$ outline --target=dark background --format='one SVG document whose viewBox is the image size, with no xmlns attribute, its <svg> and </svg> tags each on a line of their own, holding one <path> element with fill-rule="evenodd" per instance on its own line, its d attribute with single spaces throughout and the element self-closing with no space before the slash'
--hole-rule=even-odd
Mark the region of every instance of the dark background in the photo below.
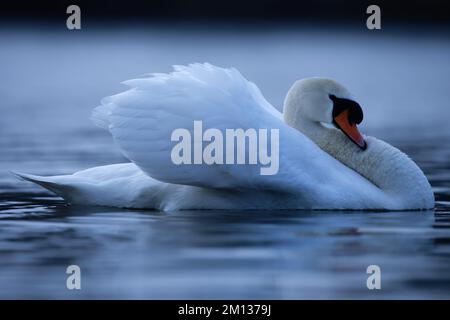
<svg viewBox="0 0 450 320">
<path fill-rule="evenodd" d="M 84 22 L 100 22 L 109 20 L 119 22 L 142 22 L 149 23 L 175 20 L 201 22 L 236 22 L 255 24 L 268 23 L 298 23 L 314 21 L 340 23 L 357 23 L 366 18 L 365 9 L 372 4 L 377 4 L 382 8 L 382 22 L 396 22 L 400 24 L 450 24 L 450 1 L 440 0 L 417 1 L 413 0 L 387 1 L 334 1 L 328 0 L 306 1 L 242 0 L 213 1 L 209 0 L 163 0 L 141 1 L 137 0 L 115 1 L 98 0 L 98 1 L 76 0 L 53 1 L 45 0 L 26 3 L 22 1 L 8 1 L 1 4 L 0 16 L 3 22 L 10 20 L 31 20 L 31 22 L 56 22 L 66 19 L 65 11 L 68 5 L 77 3 L 81 8 Z"/>
</svg>

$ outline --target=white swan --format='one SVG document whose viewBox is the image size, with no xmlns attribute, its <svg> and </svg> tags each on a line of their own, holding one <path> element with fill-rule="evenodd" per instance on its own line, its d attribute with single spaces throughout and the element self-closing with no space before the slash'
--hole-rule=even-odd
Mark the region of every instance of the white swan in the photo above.
<svg viewBox="0 0 450 320">
<path fill-rule="evenodd" d="M 362 119 L 362 110 L 343 86 L 330 79 L 313 78 L 296 81 L 286 96 L 283 115 L 267 102 L 254 84 L 248 81 L 235 69 L 226 69 L 207 64 L 192 64 L 188 66 L 175 66 L 175 71 L 169 74 L 154 74 L 149 77 L 131 80 L 124 82 L 130 89 L 122 93 L 103 99 L 101 105 L 94 110 L 93 119 L 96 124 L 110 131 L 116 143 L 131 163 L 116 164 L 92 168 L 70 175 L 46 177 L 17 173 L 22 178 L 36 183 L 54 192 L 73 204 L 96 205 L 167 210 L 196 209 L 384 209 L 391 210 L 428 209 L 434 207 L 434 196 L 426 177 L 414 162 L 399 150 L 380 140 L 360 135 L 356 126 Z M 169 155 L 174 144 L 170 135 L 176 128 L 192 128 L 194 120 L 203 120 L 203 127 L 223 130 L 230 128 L 262 128 L 279 130 L 279 169 L 276 175 L 259 175 L 259 165 L 175 165 Z"/>
</svg>

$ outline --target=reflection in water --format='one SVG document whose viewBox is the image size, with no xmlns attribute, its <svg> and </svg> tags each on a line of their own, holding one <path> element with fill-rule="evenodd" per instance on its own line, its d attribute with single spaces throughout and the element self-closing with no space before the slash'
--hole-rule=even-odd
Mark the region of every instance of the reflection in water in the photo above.
<svg viewBox="0 0 450 320">
<path fill-rule="evenodd" d="M 189 211 L 168 213 L 68 206 L 58 199 L 46 194 L 3 194 L 0 219 L 0 297 L 53 298 L 324 298 L 408 298 L 431 297 L 448 298 L 450 279 L 448 268 L 450 260 L 450 214 L 448 208 L 440 204 L 436 212 L 323 212 L 289 211 L 267 212 Z M 382 270 L 382 292 L 376 293 L 365 289 L 366 269 L 369 264 L 378 264 Z M 75 292 L 65 289 L 65 267 L 77 263 L 82 269 L 82 290 Z M 440 197 L 450 197 L 448 190 Z"/>
<path fill-rule="evenodd" d="M 92 46 L 92 39 L 85 40 L 85 51 L 101 64 L 95 67 L 80 60 L 67 59 L 65 52 L 58 52 L 62 60 L 52 59 L 53 50 L 62 46 L 47 39 L 42 47 L 36 46 L 34 54 L 44 65 L 53 66 L 38 83 L 31 77 L 14 74 L 18 65 L 8 64 L 0 77 L 8 77 L 3 83 L 17 84 L 1 93 L 8 111 L 0 121 L 0 298 L 334 298 L 450 298 L 450 166 L 450 137 L 441 127 L 430 128 L 430 132 L 406 129 L 395 132 L 383 130 L 382 124 L 375 123 L 372 134 L 381 137 L 408 153 L 427 174 L 435 192 L 437 203 L 436 212 L 361 212 L 255 211 L 245 212 L 211 211 L 157 212 L 68 206 L 60 199 L 28 183 L 18 181 L 6 171 L 12 169 L 40 174 L 68 173 L 93 166 L 124 161 L 107 134 L 94 128 L 88 121 L 89 111 L 102 96 L 111 92 L 111 88 L 99 87 L 102 79 L 95 79 L 96 73 L 103 72 L 102 63 L 118 67 L 115 58 L 105 52 L 118 52 L 136 58 L 132 52 L 146 51 L 155 39 L 153 34 L 148 43 L 134 43 L 127 39 L 127 46 L 104 42 L 97 48 Z M 258 77 L 258 63 L 275 60 L 290 64 L 298 54 L 318 56 L 318 60 L 330 63 L 325 67 L 339 66 L 332 75 L 340 79 L 368 79 L 357 74 L 366 68 L 355 68 L 355 62 L 364 65 L 358 47 L 350 50 L 351 43 L 345 42 L 346 49 L 339 47 L 340 41 L 334 41 L 336 58 L 341 51 L 356 55 L 346 60 L 332 61 L 324 57 L 322 42 L 310 41 L 306 52 L 297 49 L 295 41 L 287 42 L 289 48 L 260 50 L 258 37 L 249 36 L 255 41 L 255 48 L 249 46 L 243 36 L 240 46 L 223 45 L 213 49 L 209 46 L 206 56 L 198 54 L 206 47 L 201 44 L 186 53 L 192 61 L 208 60 L 215 63 L 236 48 L 247 46 L 248 53 L 257 50 L 262 60 L 246 58 L 242 67 L 235 61 L 220 64 L 232 64 Z M 76 75 L 78 68 L 92 87 L 82 87 L 83 96 L 66 84 L 61 97 L 51 94 L 60 82 L 58 72 L 68 68 Z M 66 266 L 78 264 L 82 271 L 82 291 L 70 291 L 65 288 Z M 380 265 L 382 272 L 382 291 L 374 292 L 366 288 L 366 267 L 372 264 Z M 1 60 L 22 59 L 31 50 L 19 50 L 32 40 L 11 42 L 0 54 Z M 137 59 L 131 59 L 131 70 L 119 69 L 116 74 L 126 78 L 154 68 Z M 419 58 L 420 64 L 406 61 L 405 68 L 424 64 L 422 52 L 411 52 L 411 46 L 402 49 L 393 44 L 396 53 L 409 59 Z M 189 62 L 157 52 L 149 60 L 160 65 Z M 261 84 L 269 96 L 287 91 L 276 82 Z M 448 102 L 447 91 L 431 91 L 427 90 L 427 94 L 436 96 L 436 100 Z M 373 47 L 377 63 L 394 60 L 384 59 L 383 50 Z M 157 43 L 170 52 L 181 52 L 166 41 Z M 79 39 L 73 49 L 82 55 L 86 54 Z M 23 95 L 24 81 L 29 81 L 28 86 L 35 94 Z M 408 81 L 413 77 L 405 70 L 395 73 Z M 374 88 L 366 83 L 361 83 L 358 92 L 364 96 L 364 88 Z M 368 122 L 377 120 L 368 105 Z M 439 64 L 439 68 L 428 73 L 435 75 L 448 66 Z M 272 35 L 273 42 L 283 47 L 284 43 Z M 438 62 L 441 55 L 427 54 Z M 449 52 L 449 45 L 438 52 Z M 196 43 L 203 38 L 189 38 Z M 74 84 L 77 76 L 67 80 Z M 402 64 L 396 62 L 394 67 L 402 68 Z M 439 83 L 449 83 L 443 77 Z M 68 101 L 61 107 L 61 101 Z"/>
</svg>

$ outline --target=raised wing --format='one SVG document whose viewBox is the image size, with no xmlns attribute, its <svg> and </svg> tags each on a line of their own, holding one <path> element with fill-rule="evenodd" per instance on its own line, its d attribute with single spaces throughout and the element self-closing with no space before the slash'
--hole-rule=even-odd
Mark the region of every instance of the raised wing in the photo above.
<svg viewBox="0 0 450 320">
<path fill-rule="evenodd" d="M 304 179 L 311 182 L 308 171 L 302 170 L 302 165 L 307 167 L 324 154 L 316 145 L 303 135 L 285 124 L 280 113 L 265 100 L 257 86 L 247 80 L 235 69 L 220 68 L 207 63 L 184 66 L 176 66 L 171 74 L 154 74 L 150 77 L 130 80 L 123 82 L 131 88 L 122 93 L 102 99 L 102 104 L 93 111 L 93 119 L 96 124 L 109 130 L 126 157 L 132 161 L 150 176 L 163 182 L 217 188 L 248 188 L 286 190 L 293 190 L 299 187 L 298 181 Z M 191 154 L 191 164 L 184 163 L 180 164 L 174 163 L 173 151 L 178 144 L 179 152 L 181 139 L 173 141 L 173 133 L 178 129 L 190 132 L 191 142 L 195 141 L 194 122 L 201 123 L 203 134 L 209 129 L 217 129 L 209 132 L 222 133 L 223 143 L 223 165 L 218 161 L 212 164 L 205 163 L 205 158 L 200 159 L 201 164 L 194 164 L 198 149 L 203 150 L 218 137 L 209 137 L 211 141 L 202 142 L 197 139 L 188 150 L 184 149 L 177 154 L 187 158 L 186 152 Z M 226 130 L 242 129 L 248 133 L 247 129 L 254 130 L 257 134 L 257 163 L 250 164 L 250 152 L 254 152 L 249 137 L 245 148 L 245 164 L 237 164 L 238 142 L 234 146 L 235 157 L 234 162 L 226 161 L 227 151 Z M 261 156 L 264 152 L 272 157 L 272 162 L 263 164 Z M 263 175 L 261 168 L 270 168 L 274 174 Z M 270 133 L 272 129 L 278 130 L 279 139 Z M 262 143 L 263 134 L 266 129 L 267 144 Z M 220 159 L 217 149 L 210 154 Z"/>
</svg>

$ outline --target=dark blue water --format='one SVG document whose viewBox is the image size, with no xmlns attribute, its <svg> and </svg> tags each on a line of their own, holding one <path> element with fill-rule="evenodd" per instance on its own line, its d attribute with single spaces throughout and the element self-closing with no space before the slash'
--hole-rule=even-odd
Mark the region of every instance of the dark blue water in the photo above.
<svg viewBox="0 0 450 320">
<path fill-rule="evenodd" d="M 198 30 L 181 31 L 156 29 L 101 32 L 85 30 L 81 34 L 47 30 L 0 30 L 0 111 L 0 298 L 271 298 L 280 299 L 315 298 L 450 298 L 450 136 L 448 127 L 450 92 L 447 87 L 450 82 L 450 42 L 445 38 L 423 35 L 413 38 L 405 36 L 373 37 L 368 34 L 324 33 L 300 30 L 203 32 Z M 182 64 L 196 61 L 205 61 L 224 66 L 234 66 L 260 87 L 268 100 L 278 107 L 294 79 L 315 75 L 328 76 L 341 80 L 355 95 L 365 110 L 363 131 L 386 140 L 409 154 L 425 172 L 433 187 L 437 199 L 436 210 L 423 212 L 310 212 L 306 211 L 218 212 L 209 211 L 157 212 L 68 206 L 60 199 L 32 184 L 16 180 L 7 170 L 15 170 L 45 175 L 68 173 L 94 166 L 125 161 L 106 133 L 93 126 L 88 119 L 90 111 L 103 96 L 125 89 L 118 82 L 147 72 L 170 71 L 170 64 Z M 82 289 L 74 292 L 66 289 L 66 267 L 73 264 L 80 265 L 82 272 Z M 367 290 L 366 267 L 374 264 L 381 267 L 382 290 Z"/>
</svg>

